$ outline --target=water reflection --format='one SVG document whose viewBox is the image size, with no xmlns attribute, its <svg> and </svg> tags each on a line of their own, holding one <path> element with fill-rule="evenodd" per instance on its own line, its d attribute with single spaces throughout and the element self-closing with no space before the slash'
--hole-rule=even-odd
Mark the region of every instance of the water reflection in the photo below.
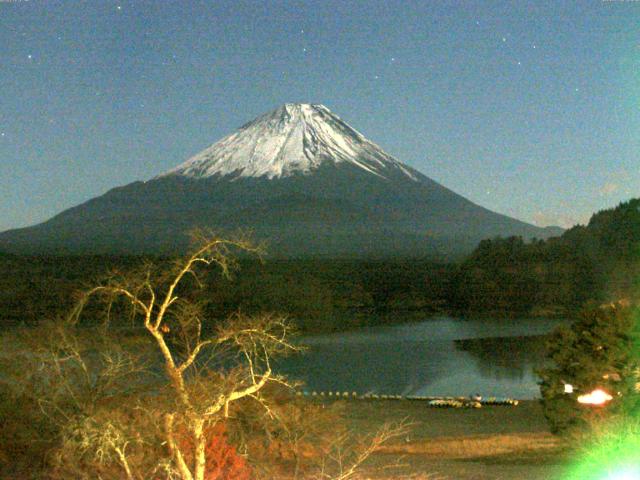
<svg viewBox="0 0 640 480">
<path fill-rule="evenodd" d="M 534 368 L 542 364 L 544 357 L 544 335 L 558 325 L 558 321 L 521 319 L 516 321 L 482 320 L 468 321 L 444 317 L 439 319 L 392 327 L 375 327 L 347 333 L 311 336 L 301 339 L 309 348 L 306 354 L 281 361 L 278 367 L 281 372 L 305 382 L 308 390 L 327 391 L 350 391 L 394 394 L 439 395 L 467 395 L 471 393 L 522 398 L 532 398 L 538 396 L 537 380 L 533 373 Z"/>
<path fill-rule="evenodd" d="M 457 350 L 471 354 L 475 361 L 475 365 L 481 375 L 485 378 L 522 380 L 536 367 L 543 363 L 545 351 L 546 335 L 536 335 L 534 336 L 500 337 L 454 340 L 454 344 Z"/>
</svg>

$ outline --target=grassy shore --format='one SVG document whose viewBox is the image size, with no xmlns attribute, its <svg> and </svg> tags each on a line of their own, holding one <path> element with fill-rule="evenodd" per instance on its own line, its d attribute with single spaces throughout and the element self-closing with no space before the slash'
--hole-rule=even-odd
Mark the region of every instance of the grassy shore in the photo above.
<svg viewBox="0 0 640 480">
<path fill-rule="evenodd" d="M 381 423 L 406 420 L 412 423 L 411 432 L 379 449 L 370 460 L 371 478 L 387 479 L 396 478 L 470 480 L 548 480 L 561 479 L 566 453 L 556 437 L 550 435 L 538 401 L 525 401 L 516 406 L 488 406 L 478 409 L 444 409 L 428 408 L 424 402 L 404 400 L 345 401 L 345 412 L 354 430 L 365 434 L 372 434 Z M 397 464 L 390 470 L 379 470 L 382 465 Z"/>
</svg>

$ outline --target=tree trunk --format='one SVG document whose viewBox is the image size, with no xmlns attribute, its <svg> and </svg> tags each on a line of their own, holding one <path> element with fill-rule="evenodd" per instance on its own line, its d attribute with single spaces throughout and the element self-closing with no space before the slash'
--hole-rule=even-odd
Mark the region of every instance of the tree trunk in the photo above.
<svg viewBox="0 0 640 480">
<path fill-rule="evenodd" d="M 195 473 L 194 480 L 204 480 L 206 464 L 206 451 L 205 453 L 206 439 L 203 429 L 204 421 L 203 419 L 194 420 L 193 436 L 194 440 L 194 452 L 195 464 L 194 469 Z"/>
<path fill-rule="evenodd" d="M 178 470 L 183 480 L 193 480 L 193 477 L 185 461 L 179 446 L 176 444 L 173 430 L 174 414 L 167 414 L 165 417 L 165 433 L 168 446 L 171 454 L 176 464 Z"/>
</svg>

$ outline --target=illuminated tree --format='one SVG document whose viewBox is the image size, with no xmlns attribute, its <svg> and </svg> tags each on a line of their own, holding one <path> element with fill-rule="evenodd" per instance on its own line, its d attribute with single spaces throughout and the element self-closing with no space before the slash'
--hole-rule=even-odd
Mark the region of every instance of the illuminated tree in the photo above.
<svg viewBox="0 0 640 480">
<path fill-rule="evenodd" d="M 176 476 L 184 480 L 203 480 L 210 477 L 207 471 L 208 440 L 207 433 L 229 417 L 230 404 L 249 397 L 260 403 L 269 411 L 268 400 L 261 396 L 262 389 L 270 382 L 285 383 L 284 379 L 274 373 L 271 362 L 273 357 L 297 350 L 288 340 L 290 328 L 283 317 L 271 315 L 248 317 L 236 314 L 228 321 L 215 326 L 205 324 L 202 305 L 190 298 L 189 286 L 203 288 L 199 276 L 199 267 L 217 265 L 226 276 L 233 265 L 230 249 L 259 252 L 247 239 L 226 240 L 214 237 L 201 239 L 199 247 L 186 259 L 177 261 L 169 272 L 156 272 L 151 265 L 137 273 L 113 277 L 86 292 L 71 316 L 71 323 L 77 323 L 84 308 L 92 297 L 101 296 L 111 308 L 118 299 L 124 299 L 133 309 L 134 325 L 138 321 L 161 356 L 168 389 L 162 390 L 171 397 L 170 401 L 157 401 L 164 411 L 154 413 L 162 419 L 161 435 L 169 452 L 170 466 Z M 128 478 L 135 478 L 125 454 L 125 445 L 132 442 L 123 432 L 124 427 L 119 429 L 114 426 L 106 444 L 104 435 L 89 436 L 83 443 L 112 452 Z"/>
</svg>

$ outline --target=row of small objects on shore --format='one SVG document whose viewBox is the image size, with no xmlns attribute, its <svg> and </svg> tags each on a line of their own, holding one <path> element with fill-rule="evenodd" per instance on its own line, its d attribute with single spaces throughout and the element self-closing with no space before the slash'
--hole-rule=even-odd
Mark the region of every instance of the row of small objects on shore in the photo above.
<svg viewBox="0 0 640 480">
<path fill-rule="evenodd" d="M 389 395 L 372 393 L 360 394 L 356 392 L 334 392 L 298 391 L 296 396 L 301 396 L 315 398 L 373 400 L 404 400 L 423 401 L 427 403 L 427 406 L 437 408 L 480 408 L 484 405 L 518 406 L 519 401 L 514 399 L 503 397 L 487 397 L 485 398 L 477 396 L 469 397 L 440 397 L 418 396 Z"/>
</svg>

